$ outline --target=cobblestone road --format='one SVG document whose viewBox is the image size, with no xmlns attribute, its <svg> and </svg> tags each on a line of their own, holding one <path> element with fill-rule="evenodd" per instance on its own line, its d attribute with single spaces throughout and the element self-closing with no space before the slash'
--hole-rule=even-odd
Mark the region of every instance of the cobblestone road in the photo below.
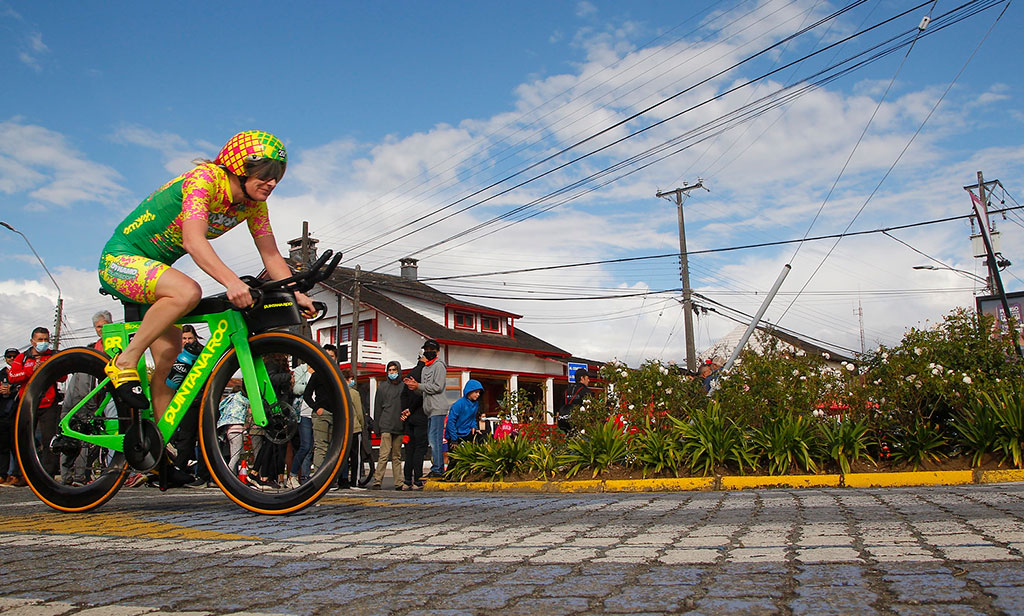
<svg viewBox="0 0 1024 616">
<path fill-rule="evenodd" d="M 0 612 L 5 615 L 108 614 L 468 614 L 682 613 L 703 614 L 1024 614 L 1024 484 L 876 490 L 781 490 L 720 493 L 531 495 L 398 493 L 390 492 L 332 493 L 317 506 L 289 517 L 262 517 L 242 511 L 214 490 L 159 492 L 153 489 L 125 489 L 97 513 L 74 515 L 52 512 L 23 489 L 0 489 Z"/>
</svg>

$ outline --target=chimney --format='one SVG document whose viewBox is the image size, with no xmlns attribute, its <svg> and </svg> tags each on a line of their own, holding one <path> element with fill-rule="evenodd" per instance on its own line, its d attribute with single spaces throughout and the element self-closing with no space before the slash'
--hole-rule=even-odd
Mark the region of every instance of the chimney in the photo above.
<svg viewBox="0 0 1024 616">
<path fill-rule="evenodd" d="M 418 260 L 410 257 L 400 258 L 401 270 L 401 277 L 405 279 L 414 281 L 417 280 Z"/>
<path fill-rule="evenodd" d="M 297 265 L 302 264 L 302 249 L 303 239 L 300 237 L 288 241 L 289 249 L 288 259 L 293 263 Z M 308 265 L 315 261 L 317 257 L 317 253 L 316 244 L 320 241 L 309 236 L 308 240 L 308 252 L 306 262 L 304 265 Z"/>
</svg>

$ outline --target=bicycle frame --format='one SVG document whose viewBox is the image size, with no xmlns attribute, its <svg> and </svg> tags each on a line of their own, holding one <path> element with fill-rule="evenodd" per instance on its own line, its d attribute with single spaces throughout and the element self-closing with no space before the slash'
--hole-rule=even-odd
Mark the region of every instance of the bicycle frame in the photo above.
<svg viewBox="0 0 1024 616">
<path fill-rule="evenodd" d="M 183 317 L 177 324 L 206 323 L 210 330 L 210 337 L 156 425 L 165 442 L 169 440 L 220 361 L 232 347 L 236 350 L 245 389 L 250 392 L 249 401 L 254 424 L 267 426 L 265 402 L 272 407 L 279 402 L 262 359 L 253 357 L 248 342 L 248 328 L 242 314 L 234 309 L 209 314 Z M 102 380 L 59 421 L 58 433 L 119 452 L 123 451 L 124 434 L 111 434 L 113 428 L 120 425 L 117 418 L 109 418 L 105 423 L 108 433 L 99 435 L 82 433 L 71 428 L 70 421 L 82 408 L 98 395 L 105 395 L 94 415 L 101 418 L 113 396 L 103 390 L 110 381 L 108 376 Z M 140 325 L 140 321 L 113 323 L 104 325 L 102 337 L 106 354 L 113 356 L 124 348 Z M 138 370 L 144 393 L 150 400 L 150 388 L 144 355 L 139 363 Z M 153 420 L 153 411 L 151 407 L 140 410 L 140 417 Z"/>
</svg>

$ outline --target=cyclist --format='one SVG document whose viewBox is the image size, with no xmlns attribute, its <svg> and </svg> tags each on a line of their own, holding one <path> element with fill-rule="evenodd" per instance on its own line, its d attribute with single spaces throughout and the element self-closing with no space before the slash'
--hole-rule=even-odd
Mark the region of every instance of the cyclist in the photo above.
<svg viewBox="0 0 1024 616">
<path fill-rule="evenodd" d="M 136 408 L 150 406 L 142 392 L 136 367 L 148 347 L 154 356 L 156 377 L 150 381 L 154 416 L 159 421 L 174 392 L 163 380 L 181 349 L 181 331 L 173 324 L 197 305 L 202 295 L 200 284 L 170 265 L 187 253 L 201 269 L 225 287 L 227 299 L 240 310 L 254 305 L 250 289 L 217 255 L 208 242 L 245 221 L 268 274 L 276 281 L 292 275 L 278 249 L 269 221 L 266 200 L 283 177 L 288 162 L 284 145 L 275 135 L 261 131 L 242 131 L 231 138 L 213 161 L 196 159 L 196 167 L 159 188 L 123 220 L 103 249 L 99 264 L 99 276 L 102 287 L 122 300 L 151 305 L 131 341 L 104 368 L 121 400 Z M 297 291 L 296 302 L 309 317 L 316 313 L 309 298 Z"/>
</svg>

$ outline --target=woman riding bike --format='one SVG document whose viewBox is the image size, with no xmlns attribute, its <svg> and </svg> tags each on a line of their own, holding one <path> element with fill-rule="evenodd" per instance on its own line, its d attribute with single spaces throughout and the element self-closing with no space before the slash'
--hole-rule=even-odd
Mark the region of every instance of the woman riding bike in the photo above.
<svg viewBox="0 0 1024 616">
<path fill-rule="evenodd" d="M 170 265 L 187 253 L 201 269 L 225 287 L 228 300 L 242 310 L 254 305 L 250 289 L 219 257 L 208 242 L 245 221 L 268 274 L 276 281 L 292 275 L 278 249 L 269 221 L 266 200 L 283 177 L 288 160 L 283 143 L 272 134 L 260 131 L 244 131 L 231 138 L 213 161 L 196 160 L 196 167 L 159 188 L 122 221 L 104 248 L 99 264 L 99 276 L 102 287 L 119 299 L 150 305 L 131 341 L 105 368 L 119 398 L 134 408 L 147 408 L 150 404 L 142 392 L 137 367 L 147 348 L 151 349 L 157 375 L 167 375 L 181 348 L 181 331 L 173 324 L 198 305 L 202 294 L 200 284 Z M 162 377 L 151 380 L 152 405 L 155 419 L 159 420 L 174 394 Z M 304 293 L 295 292 L 296 302 L 309 317 L 316 313 L 311 301 Z"/>
</svg>

